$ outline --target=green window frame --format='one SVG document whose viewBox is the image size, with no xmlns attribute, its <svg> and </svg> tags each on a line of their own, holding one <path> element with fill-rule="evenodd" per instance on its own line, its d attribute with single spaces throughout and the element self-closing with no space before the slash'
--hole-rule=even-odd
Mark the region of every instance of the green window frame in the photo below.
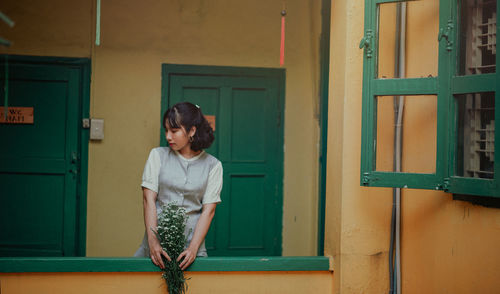
<svg viewBox="0 0 500 294">
<path fill-rule="evenodd" d="M 362 186 L 407 188 L 441 190 L 451 193 L 484 196 L 500 197 L 500 161 L 493 162 L 493 177 L 488 179 L 459 176 L 457 172 L 459 148 L 457 143 L 457 95 L 488 92 L 494 93 L 494 104 L 500 104 L 500 76 L 498 72 L 470 75 L 458 75 L 458 57 L 460 53 L 459 29 L 461 24 L 459 7 L 464 0 L 439 0 L 439 33 L 433 41 L 439 42 L 438 65 L 438 77 L 377 79 L 379 40 L 379 26 L 380 4 L 407 2 L 399 0 L 365 0 L 365 21 L 364 36 L 359 47 L 364 49 L 363 64 L 362 126 L 361 161 L 360 182 Z M 376 170 L 377 124 L 377 96 L 404 96 L 407 95 L 437 95 L 436 148 L 435 173 L 425 173 L 382 171 Z M 494 141 L 499 141 L 500 137 L 500 107 L 495 107 L 493 117 L 497 117 L 494 127 Z M 497 5 L 496 33 L 499 29 L 498 20 L 499 10 Z M 494 153 L 499 153 L 499 143 L 494 146 Z M 497 69 L 500 57 L 496 56 L 494 61 Z"/>
</svg>

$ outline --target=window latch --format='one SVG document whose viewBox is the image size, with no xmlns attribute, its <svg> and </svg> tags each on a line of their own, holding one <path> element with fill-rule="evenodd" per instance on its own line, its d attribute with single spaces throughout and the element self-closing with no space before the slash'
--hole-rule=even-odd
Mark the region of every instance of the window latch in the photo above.
<svg viewBox="0 0 500 294">
<path fill-rule="evenodd" d="M 453 24 L 452 20 L 449 20 L 445 29 L 441 28 L 438 35 L 438 41 L 441 41 L 443 38 L 447 40 L 446 48 L 449 51 L 453 50 L 452 49 L 453 44 L 452 37 L 452 32 L 454 27 Z"/>
<path fill-rule="evenodd" d="M 371 30 L 366 30 L 366 34 L 365 35 L 361 40 L 359 46 L 360 50 L 364 48 L 365 52 L 367 58 L 371 58 L 372 56 L 373 51 L 371 46 L 372 46 L 373 31 Z"/>
</svg>

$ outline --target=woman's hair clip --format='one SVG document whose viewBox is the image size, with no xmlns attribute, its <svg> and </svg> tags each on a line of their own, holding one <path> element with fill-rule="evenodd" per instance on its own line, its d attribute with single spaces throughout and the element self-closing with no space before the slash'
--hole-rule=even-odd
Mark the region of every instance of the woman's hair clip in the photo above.
<svg viewBox="0 0 500 294">
<path fill-rule="evenodd" d="M 199 110 L 200 108 L 200 106 L 196 104 L 195 105 Z"/>
</svg>

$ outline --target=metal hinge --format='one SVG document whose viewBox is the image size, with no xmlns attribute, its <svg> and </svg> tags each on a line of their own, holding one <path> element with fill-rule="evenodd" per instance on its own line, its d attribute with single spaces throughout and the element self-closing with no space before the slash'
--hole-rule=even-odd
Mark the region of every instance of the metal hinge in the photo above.
<svg viewBox="0 0 500 294">
<path fill-rule="evenodd" d="M 444 178 L 442 187 L 443 189 L 443 191 L 448 192 L 450 188 L 450 179 L 448 178 Z"/>
<path fill-rule="evenodd" d="M 368 186 L 370 182 L 371 178 L 371 177 L 370 173 L 366 172 L 364 172 L 362 176 L 362 183 L 364 186 Z"/>
<path fill-rule="evenodd" d="M 364 52 L 365 52 L 367 58 L 371 58 L 373 53 L 372 46 L 373 31 L 371 29 L 367 29 L 365 35 L 361 40 L 359 46 L 360 50 L 364 48 Z"/>
<path fill-rule="evenodd" d="M 450 51 L 453 49 L 453 43 L 452 36 L 453 36 L 452 32 L 454 27 L 453 22 L 450 18 L 447 23 L 446 28 L 441 28 L 438 35 L 438 41 L 440 41 L 444 38 L 445 38 L 447 42 L 446 47 L 447 50 Z"/>
<path fill-rule="evenodd" d="M 87 129 L 91 128 L 90 127 L 90 120 L 89 118 L 86 118 L 82 119 L 82 128 Z"/>
<path fill-rule="evenodd" d="M 375 176 L 374 176 L 369 172 L 364 172 L 362 175 L 362 185 L 365 186 L 369 186 L 374 182 L 379 180 L 379 178 Z"/>
</svg>

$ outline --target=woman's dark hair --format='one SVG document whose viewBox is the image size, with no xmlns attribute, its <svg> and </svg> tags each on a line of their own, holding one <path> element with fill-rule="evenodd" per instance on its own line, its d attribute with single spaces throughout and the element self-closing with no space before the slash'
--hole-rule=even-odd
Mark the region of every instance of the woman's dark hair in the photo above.
<svg viewBox="0 0 500 294">
<path fill-rule="evenodd" d="M 163 117 L 163 125 L 166 129 L 167 121 L 171 128 L 179 128 L 184 127 L 187 132 L 189 132 L 193 126 L 196 127 L 196 131 L 193 137 L 193 141 L 191 143 L 191 149 L 194 151 L 198 151 L 210 147 L 214 139 L 213 131 L 211 127 L 198 106 L 188 102 L 181 102 L 174 105 L 166 111 Z"/>
</svg>

